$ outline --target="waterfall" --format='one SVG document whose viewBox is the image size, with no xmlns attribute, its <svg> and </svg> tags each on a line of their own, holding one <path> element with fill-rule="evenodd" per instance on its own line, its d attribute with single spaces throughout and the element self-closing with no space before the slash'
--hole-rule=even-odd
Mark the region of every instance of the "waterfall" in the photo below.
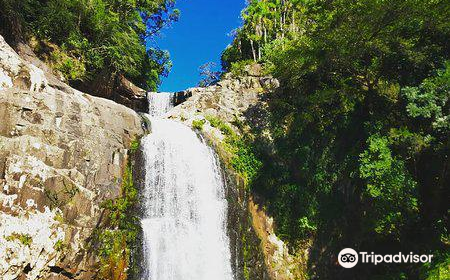
<svg viewBox="0 0 450 280">
<path fill-rule="evenodd" d="M 156 93 L 153 92 L 148 94 L 149 106 L 149 115 L 152 116 L 159 116 L 165 113 L 170 110 L 173 106 L 173 102 L 174 94 L 170 92 L 166 92 Z"/>
<path fill-rule="evenodd" d="M 158 116 L 166 112 L 171 106 L 171 94 L 158 94 L 151 95 L 150 105 L 152 132 L 142 140 L 145 162 L 145 212 L 142 222 L 145 243 L 144 252 L 146 259 L 146 274 L 143 279 L 156 280 L 232 280 L 231 257 L 226 228 L 227 203 L 224 192 L 224 184 L 218 163 L 214 153 L 189 127 L 175 121 L 164 119 Z"/>
</svg>

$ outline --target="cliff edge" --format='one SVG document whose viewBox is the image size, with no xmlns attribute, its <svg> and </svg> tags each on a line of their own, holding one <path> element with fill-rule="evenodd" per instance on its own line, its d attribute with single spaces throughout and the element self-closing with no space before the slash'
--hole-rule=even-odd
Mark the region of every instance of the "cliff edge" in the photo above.
<svg viewBox="0 0 450 280">
<path fill-rule="evenodd" d="M 122 176 L 126 167 L 129 147 L 132 141 L 144 133 L 139 115 L 134 111 L 112 101 L 88 95 L 61 83 L 55 84 L 49 81 L 43 70 L 21 58 L 0 36 L 0 246 L 0 278 L 5 280 L 12 279 L 95 279 L 99 269 L 99 256 L 92 249 L 91 243 L 98 229 L 108 222 L 102 206 L 103 201 L 120 197 Z"/>
</svg>

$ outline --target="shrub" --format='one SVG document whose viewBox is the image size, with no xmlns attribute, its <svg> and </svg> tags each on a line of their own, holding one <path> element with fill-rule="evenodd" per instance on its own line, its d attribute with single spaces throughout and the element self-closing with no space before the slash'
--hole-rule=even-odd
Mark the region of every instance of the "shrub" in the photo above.
<svg viewBox="0 0 450 280">
<path fill-rule="evenodd" d="M 99 247 L 99 253 L 101 266 L 100 273 L 100 278 L 107 280 L 123 280 L 127 279 L 129 272 L 134 270 L 134 267 L 129 267 L 131 262 L 131 249 L 136 246 L 136 240 L 139 230 L 139 218 L 132 212 L 133 208 L 138 202 L 138 191 L 134 184 L 133 175 L 133 166 L 129 161 L 124 171 L 121 188 L 121 196 L 114 200 L 108 200 L 103 203 L 102 207 L 109 211 L 109 219 L 110 223 L 108 228 L 98 231 L 96 236 Z M 139 149 L 139 144 L 138 140 L 132 140 L 130 151 L 130 156 Z"/>
<path fill-rule="evenodd" d="M 49 63 L 54 66 L 53 68 L 61 72 L 66 80 L 84 80 L 86 76 L 86 72 L 85 63 L 81 58 L 77 58 L 70 55 L 69 53 L 59 49 L 57 49 L 50 53 Z"/>
<path fill-rule="evenodd" d="M 155 89 L 155 85 L 159 84 L 160 75 L 167 75 L 171 65 L 166 52 L 153 49 L 146 50 L 146 39 L 158 33 L 161 28 L 178 19 L 179 11 L 174 8 L 175 0 L 147 1 L 132 1 L 98 0 L 83 1 L 75 0 L 50 0 L 46 1 L 32 0 L 15 1 L 11 0 L 2 0 L 2 13 L 10 14 L 21 21 L 28 37 L 34 37 L 39 41 L 50 42 L 58 47 L 58 52 L 52 52 L 45 48 L 39 53 L 51 57 L 54 66 L 69 80 L 81 80 L 94 78 L 96 74 L 106 70 L 113 74 L 122 73 L 138 85 L 142 87 Z"/>
<path fill-rule="evenodd" d="M 232 128 L 217 117 L 210 116 L 206 116 L 207 121 L 208 120 L 212 127 L 218 128 L 225 136 L 223 144 L 225 150 L 231 154 L 231 160 L 227 164 L 241 176 L 244 180 L 246 188 L 248 187 L 257 175 L 262 165 L 261 161 L 257 157 L 253 148 L 250 142 L 235 133 Z"/>
<path fill-rule="evenodd" d="M 193 120 L 192 122 L 192 126 L 193 128 L 199 130 L 200 132 L 203 128 L 204 123 L 205 125 L 205 120 L 203 119 L 199 120 Z"/>
<path fill-rule="evenodd" d="M 243 61 L 239 61 L 231 63 L 230 72 L 231 73 L 233 77 L 241 77 L 246 75 L 247 74 L 246 69 L 246 67 L 254 64 L 255 62 L 252 60 L 241 60 Z"/>
</svg>

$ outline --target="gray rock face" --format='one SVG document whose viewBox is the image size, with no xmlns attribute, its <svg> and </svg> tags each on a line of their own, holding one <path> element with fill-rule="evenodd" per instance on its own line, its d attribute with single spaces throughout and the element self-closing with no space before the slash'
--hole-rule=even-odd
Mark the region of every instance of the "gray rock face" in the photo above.
<svg viewBox="0 0 450 280">
<path fill-rule="evenodd" d="M 122 75 L 117 75 L 105 72 L 99 75 L 89 84 L 83 83 L 85 84 L 80 85 L 80 89 L 92 95 L 109 99 L 126 106 L 136 111 L 143 112 L 148 112 L 148 100 L 145 91 L 135 85 Z"/>
<path fill-rule="evenodd" d="M 266 110 L 266 104 L 264 101 L 264 93 L 279 87 L 279 83 L 276 79 L 269 77 L 263 77 L 247 76 L 236 79 L 228 75 L 216 85 L 203 88 L 192 88 L 179 92 L 175 94 L 175 103 L 180 105 L 175 107 L 168 115 L 169 118 L 178 119 L 190 126 L 193 120 L 209 116 L 220 118 L 223 121 L 231 124 L 237 120 L 242 121 L 246 121 L 252 124 L 257 125 L 261 124 L 261 121 L 253 123 L 252 119 L 257 118 L 258 113 L 262 118 Z"/>
<path fill-rule="evenodd" d="M 0 35 L 0 279 L 93 279 L 98 269 L 98 258 L 90 245 L 96 229 L 105 223 L 101 203 L 107 199 L 119 197 L 120 193 L 121 177 L 127 161 L 127 149 L 134 138 L 143 134 L 140 117 L 133 110 L 108 100 L 90 96 L 73 89 L 64 92 L 49 84 L 42 70 L 22 60 L 4 41 Z"/>
</svg>

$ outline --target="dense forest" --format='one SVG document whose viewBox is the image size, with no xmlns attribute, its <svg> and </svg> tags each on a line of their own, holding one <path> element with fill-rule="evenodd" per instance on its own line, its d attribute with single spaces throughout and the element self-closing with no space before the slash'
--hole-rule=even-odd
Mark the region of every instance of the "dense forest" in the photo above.
<svg viewBox="0 0 450 280">
<path fill-rule="evenodd" d="M 178 19 L 179 11 L 174 8 L 175 0 L 147 0 L 143 1 L 129 0 L 25 0 L 21 1 L 7 0 L 0 0 L 0 7 L 1 11 L 0 20 L 3 28 L 15 25 L 2 33 L 10 34 L 12 30 L 19 30 L 38 56 L 62 74 L 67 81 L 77 83 L 87 83 L 105 71 L 108 75 L 123 74 L 129 79 L 144 89 L 155 90 L 159 84 L 161 75 L 167 75 L 171 65 L 168 53 L 157 48 L 146 48 L 146 42 L 150 42 L 153 38 L 164 27 Z"/>
<path fill-rule="evenodd" d="M 450 172 L 449 168 L 450 132 L 450 2 L 443 0 L 409 0 L 393 1 L 371 0 L 252 0 L 243 12 L 243 25 L 235 31 L 233 44 L 222 53 L 222 67 L 238 75 L 243 66 L 257 61 L 263 65 L 266 73 L 280 79 L 281 88 L 267 97 L 271 118 L 269 127 L 272 143 L 268 143 L 263 131 L 253 131 L 249 142 L 262 165 L 251 181 L 251 190 L 265 202 L 269 211 L 275 218 L 278 233 L 293 249 L 312 248 L 307 272 L 311 279 L 434 279 L 443 279 L 449 276 L 449 192 Z M 401 265 L 363 265 L 351 270 L 340 269 L 336 262 L 337 253 L 346 246 L 361 251 L 384 253 L 410 252 L 434 254 L 432 265 L 407 264 Z"/>
</svg>

